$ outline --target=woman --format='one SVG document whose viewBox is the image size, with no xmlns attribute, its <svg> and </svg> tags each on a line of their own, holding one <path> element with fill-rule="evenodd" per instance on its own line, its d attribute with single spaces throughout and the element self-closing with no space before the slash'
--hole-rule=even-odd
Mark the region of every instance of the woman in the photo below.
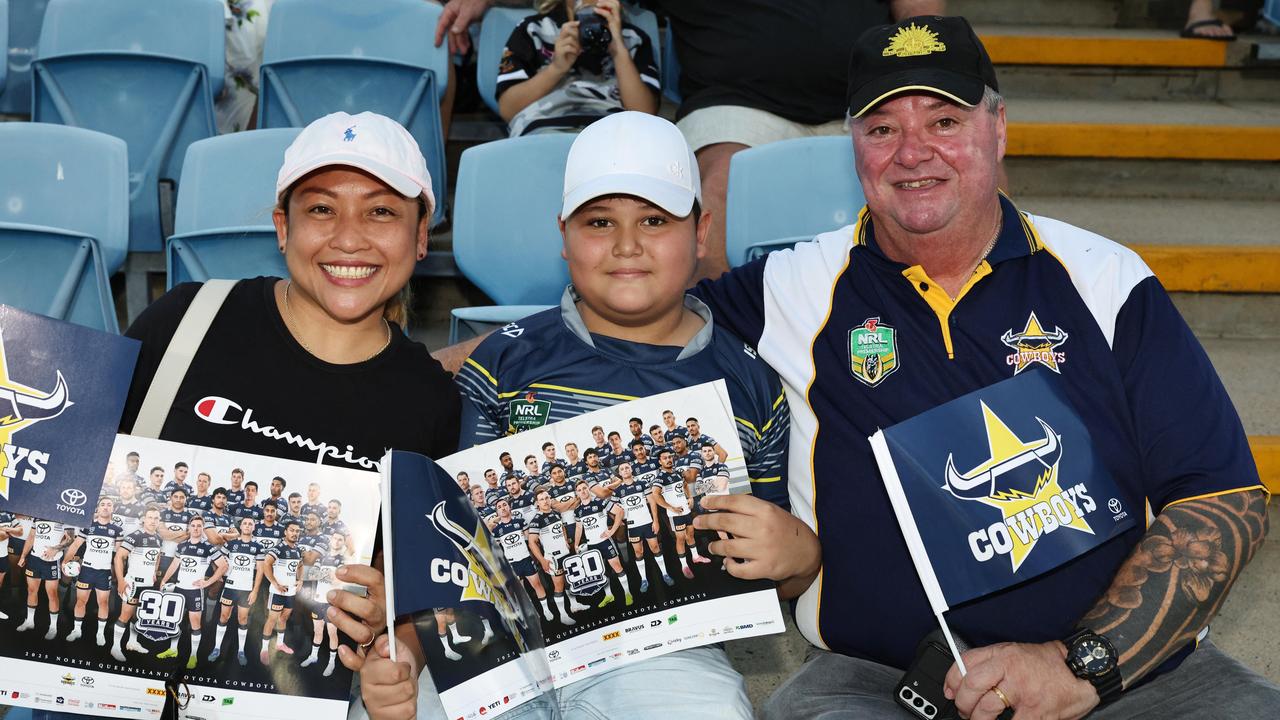
<svg viewBox="0 0 1280 720">
<path fill-rule="evenodd" d="M 416 261 L 425 256 L 434 200 L 424 158 L 408 131 L 386 117 L 366 112 L 353 116 L 337 112 L 309 124 L 287 150 L 278 177 L 274 221 L 289 277 L 261 277 L 240 281 L 231 291 L 209 327 L 164 418 L 159 438 L 250 453 L 369 470 L 390 447 L 442 458 L 457 449 L 459 398 L 451 378 L 429 355 L 425 347 L 404 335 L 409 283 Z M 123 432 L 131 431 L 159 364 L 200 285 L 186 284 L 176 287 L 145 310 L 125 334 L 143 342 L 121 425 Z M 386 621 L 381 605 L 346 592 L 338 592 L 327 619 L 358 643 L 369 643 Z M 382 594 L 382 574 L 366 566 L 347 565 L 338 579 L 364 585 L 375 598 Z M 363 653 L 344 646 L 338 652 L 343 664 L 358 671 Z"/>
</svg>

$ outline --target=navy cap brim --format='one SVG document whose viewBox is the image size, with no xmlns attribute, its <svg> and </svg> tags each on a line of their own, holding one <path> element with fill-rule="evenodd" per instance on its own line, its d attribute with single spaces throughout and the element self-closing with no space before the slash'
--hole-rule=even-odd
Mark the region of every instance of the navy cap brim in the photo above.
<svg viewBox="0 0 1280 720">
<path fill-rule="evenodd" d="M 851 117 L 858 118 L 880 103 L 894 96 L 906 93 L 927 93 L 939 95 L 966 107 L 975 107 L 981 100 L 985 91 L 985 83 L 979 78 L 938 68 L 910 68 L 878 78 L 862 87 L 850 98 L 849 109 Z"/>
</svg>

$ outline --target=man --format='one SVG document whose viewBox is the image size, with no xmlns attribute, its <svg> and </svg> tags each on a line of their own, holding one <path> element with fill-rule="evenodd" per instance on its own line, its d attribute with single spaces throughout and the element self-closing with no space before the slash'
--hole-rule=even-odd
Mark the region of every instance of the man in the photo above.
<svg viewBox="0 0 1280 720">
<path fill-rule="evenodd" d="M 281 477 L 277 476 L 272 478 L 270 485 L 270 495 L 268 499 L 263 501 L 263 505 L 274 504 L 277 508 L 277 517 L 281 517 L 287 512 L 288 506 L 287 501 L 282 494 L 287 486 L 287 481 Z"/>
<path fill-rule="evenodd" d="M 529 455 L 525 457 L 523 462 L 525 469 L 524 477 L 522 481 L 522 485 L 526 490 L 533 491 L 548 481 L 547 475 L 543 474 L 534 455 Z"/>
<path fill-rule="evenodd" d="M 216 544 L 224 544 L 238 535 L 237 524 L 239 518 L 227 511 L 228 491 L 221 487 L 214 490 L 210 497 L 208 510 L 201 515 L 206 521 L 206 534 L 210 542 Z"/>
<path fill-rule="evenodd" d="M 122 472 L 118 474 L 115 480 L 116 491 L 118 492 L 121 486 L 127 484 L 125 480 L 133 480 L 133 484 L 140 489 L 144 481 L 138 472 L 140 464 L 140 457 L 139 453 L 130 451 L 126 456 L 126 468 Z"/>
<path fill-rule="evenodd" d="M 169 496 L 164 487 L 164 479 L 165 471 L 163 467 L 157 466 L 151 469 L 149 473 L 146 487 L 144 487 L 140 495 L 141 501 L 145 504 L 154 504 L 163 505 L 167 504 Z"/>
<path fill-rule="evenodd" d="M 554 619 L 541 577 L 533 564 L 528 541 L 528 523 L 519 516 L 513 513 L 511 502 L 507 497 L 502 497 L 495 504 L 496 516 L 491 531 L 503 553 L 515 573 L 526 580 L 534 592 L 534 597 L 542 609 L 543 617 L 549 622 Z M 446 653 L 453 652 L 445 640 Z M 518 482 L 513 478 L 508 481 L 518 486 Z"/>
<path fill-rule="evenodd" d="M 496 500 L 504 494 L 504 488 L 499 482 L 499 477 L 495 469 L 490 468 L 485 471 L 484 476 L 486 484 L 484 490 L 485 504 L 491 507 Z"/>
<path fill-rule="evenodd" d="M 137 638 L 129 638 L 130 622 L 134 618 L 142 591 L 156 586 L 162 542 L 158 532 L 160 525 L 160 511 L 155 507 L 149 507 L 143 512 L 139 529 L 124 537 L 118 544 L 113 565 L 117 591 L 121 598 L 121 609 L 117 619 L 111 656 L 119 662 L 127 662 L 121 648 L 136 653 L 147 653 L 146 648 L 137 642 Z"/>
<path fill-rule="evenodd" d="M 344 536 L 346 553 L 354 552 L 354 544 L 348 526 L 340 517 L 342 506 L 341 501 L 335 498 L 327 502 L 327 512 L 325 517 L 322 521 L 322 533 L 327 535 L 340 534 Z"/>
<path fill-rule="evenodd" d="M 236 468 L 231 471 L 230 477 L 231 481 L 230 487 L 227 492 L 228 498 L 228 502 L 232 507 L 242 504 L 245 500 L 246 493 L 244 482 L 244 472 L 241 468 Z M 256 492 L 256 483 L 253 484 Z"/>
<path fill-rule="evenodd" d="M 687 538 L 685 530 L 693 520 L 692 508 L 688 491 L 688 479 L 674 467 L 675 453 L 670 450 L 663 450 L 658 455 L 659 466 L 656 482 L 662 491 L 655 497 L 657 504 L 665 509 L 675 541 L 675 550 L 681 566 L 681 572 L 688 580 L 694 577 L 685 553 Z M 678 441 L 684 439 L 677 436 Z"/>
<path fill-rule="evenodd" d="M 277 506 L 273 503 L 264 503 L 262 507 L 263 513 L 262 521 L 257 524 L 254 531 L 254 539 L 261 547 L 264 554 L 271 550 L 283 541 L 286 526 L 277 522 Z"/>
<path fill-rule="evenodd" d="M 89 527 L 78 530 L 76 538 L 68 549 L 67 556 L 74 559 L 83 546 L 84 553 L 81 563 L 81 571 L 76 580 L 76 600 L 73 612 L 74 621 L 72 631 L 66 638 L 69 643 L 81 638 L 83 620 L 86 613 L 90 590 L 94 592 L 96 603 L 97 629 L 96 641 L 99 647 L 105 646 L 112 582 L 112 568 L 117 542 L 123 534 L 121 527 L 113 522 L 114 501 L 105 495 L 99 501 Z"/>
<path fill-rule="evenodd" d="M 5 579 L 9 569 L 9 539 L 22 537 L 22 528 L 15 515 L 8 511 L 0 510 L 0 587 L 4 587 Z M 10 618 L 7 614 L 0 612 L 0 620 L 6 620 Z"/>
<path fill-rule="evenodd" d="M 147 506 L 137 497 L 140 487 L 137 483 L 129 482 L 122 482 L 117 485 L 118 498 L 113 505 L 113 523 L 121 527 L 124 537 L 140 529 L 142 516 Z"/>
<path fill-rule="evenodd" d="M 570 613 L 586 611 L 588 607 L 578 602 L 573 595 L 568 594 L 568 608 L 566 604 L 565 571 L 560 561 L 571 554 L 565 525 L 559 513 L 553 509 L 550 493 L 545 488 L 537 491 L 535 496 L 536 512 L 528 523 L 526 530 L 528 546 L 535 561 L 552 580 L 555 604 L 559 611 L 560 622 L 568 626 L 577 625 Z"/>
<path fill-rule="evenodd" d="M 612 497 L 623 507 L 627 530 L 627 536 L 632 548 L 632 555 L 636 569 L 641 581 L 639 589 L 640 594 L 648 591 L 648 584 L 645 560 L 646 543 L 665 584 L 669 587 L 675 583 L 668 573 L 663 556 L 659 537 L 658 506 L 661 488 L 657 481 L 657 470 L 647 474 L 652 480 L 645 480 L 634 474 L 632 464 L 624 463 L 616 469 L 617 474 L 606 486 Z"/>
<path fill-rule="evenodd" d="M 237 490 L 233 488 L 227 491 L 228 501 L 231 505 L 230 512 L 234 517 L 250 517 L 259 523 L 263 518 L 264 514 L 263 505 L 257 502 L 258 488 L 256 481 L 250 481 L 243 484 L 242 489 Z M 232 472 L 233 487 L 236 480 L 236 471 Z M 242 499 L 238 502 L 234 499 L 238 496 Z M 239 477 L 243 477 L 242 471 Z"/>
<path fill-rule="evenodd" d="M 558 512 L 565 527 L 565 536 L 569 543 L 571 552 L 576 552 L 577 546 L 575 541 L 576 533 L 576 521 L 575 510 L 580 503 L 574 486 L 567 481 L 565 469 L 562 465 L 552 465 L 550 469 L 550 482 L 543 487 L 550 495 L 552 508 Z"/>
<path fill-rule="evenodd" d="M 287 511 L 279 521 L 286 524 L 291 520 L 305 526 L 303 514 L 303 499 L 301 494 L 297 492 L 289 493 L 287 500 Z"/>
<path fill-rule="evenodd" d="M 265 553 L 253 537 L 255 522 L 250 516 L 237 519 L 237 536 L 224 543 L 224 551 L 227 558 L 228 568 L 220 601 L 221 606 L 214 647 L 209 656 L 210 663 L 216 661 L 220 655 L 227 628 L 234 608 L 237 615 L 237 662 L 242 667 L 247 665 L 246 648 L 249 626 L 249 612 L 256 602 L 263 578 L 261 563 Z"/>
<path fill-rule="evenodd" d="M 513 477 L 522 478 L 524 474 L 520 471 L 515 469 L 513 463 L 513 459 L 510 453 L 505 451 L 498 456 L 503 470 L 499 477 L 499 481 L 502 487 L 506 487 L 508 478 Z"/>
<path fill-rule="evenodd" d="M 673 438 L 674 472 L 684 480 L 685 501 L 689 503 L 689 513 L 684 530 L 684 545 L 690 550 L 690 559 L 693 563 L 708 564 L 711 560 L 701 555 L 696 544 L 695 533 L 692 521 L 697 508 L 695 502 L 696 495 L 694 488 L 703 469 L 703 461 L 701 453 L 690 450 L 690 441 L 683 435 L 678 435 Z"/>
<path fill-rule="evenodd" d="M 178 461 L 174 467 L 174 478 L 164 485 L 162 492 L 167 496 L 175 489 L 182 489 L 187 495 L 189 499 L 192 495 L 192 489 L 186 482 L 186 478 L 189 473 L 189 468 L 186 462 Z"/>
<path fill-rule="evenodd" d="M 462 471 L 457 474 L 456 479 L 456 483 L 464 495 L 469 496 L 471 486 L 468 472 Z"/>
<path fill-rule="evenodd" d="M 339 585 L 335 581 L 334 574 L 345 562 L 346 552 L 344 535 L 336 534 L 329 538 L 329 545 L 323 548 L 322 556 L 315 565 L 318 572 L 311 611 L 314 632 L 310 654 L 299 666 L 305 668 L 316 663 L 323 640 L 326 633 L 328 638 L 328 659 L 322 677 L 330 677 L 335 669 L 339 643 L 336 625 L 327 620 L 328 605 L 327 600 L 327 593 Z"/>
<path fill-rule="evenodd" d="M 505 500 L 508 504 L 511 511 L 522 523 L 527 523 L 536 511 L 534 507 L 534 494 L 532 490 L 522 489 L 520 479 L 514 477 L 509 477 L 506 481 L 507 494 L 501 497 L 500 500 Z"/>
<path fill-rule="evenodd" d="M 262 562 L 263 575 L 269 584 L 269 615 L 263 627 L 261 648 L 259 658 L 263 665 L 269 665 L 269 648 L 273 633 L 278 633 L 276 640 L 276 651 L 290 656 L 295 652 L 285 643 L 285 631 L 292 612 L 294 596 L 301 578 L 301 552 L 297 545 L 301 528 L 297 523 L 290 523 L 285 529 L 283 542 L 267 551 Z"/>
<path fill-rule="evenodd" d="M 61 559 L 66 548 L 71 544 L 73 530 L 62 523 L 40 519 L 33 519 L 17 565 L 25 569 L 27 584 L 26 606 L 27 612 L 25 621 L 17 627 L 17 632 L 24 632 L 34 628 L 39 592 L 42 583 L 48 599 L 49 623 L 44 640 L 52 640 L 56 637 L 60 600 L 58 590 L 58 582 L 61 576 Z"/>
<path fill-rule="evenodd" d="M 202 620 L 206 587 L 221 580 L 228 568 L 223 547 L 209 543 L 205 535 L 204 520 L 198 515 L 192 515 L 188 524 L 188 537 L 178 545 L 176 552 L 177 561 L 171 564 L 161 579 L 161 586 L 165 585 L 176 574 L 176 591 L 184 597 L 190 629 L 190 649 L 185 667 L 189 670 L 194 669 L 197 662 L 202 635 Z M 177 658 L 180 633 L 174 636 L 168 648 L 156 655 L 157 659 Z M 183 491 L 175 489 L 175 495 Z"/>
<path fill-rule="evenodd" d="M 565 468 L 567 464 L 562 460 L 558 459 L 555 444 L 549 441 L 542 444 L 541 449 L 545 458 L 541 466 L 541 473 L 549 476 L 551 468 L 555 466 Z"/>
<path fill-rule="evenodd" d="M 585 480 L 587 469 L 586 463 L 580 457 L 577 444 L 573 442 L 568 442 L 564 445 L 566 456 L 564 463 L 566 476 L 566 480 L 572 485 L 576 487 L 577 482 Z"/>
<path fill-rule="evenodd" d="M 704 445 L 713 447 L 719 463 L 723 463 L 727 459 L 728 453 L 715 439 L 708 435 L 704 435 L 701 431 L 700 422 L 695 418 L 691 417 L 686 420 L 685 424 L 688 431 L 688 442 L 690 449 L 696 452 L 701 450 Z"/>
<path fill-rule="evenodd" d="M 485 490 L 480 486 L 474 486 L 470 488 L 469 499 L 476 514 L 487 526 L 490 526 L 495 516 L 495 512 L 490 505 L 485 502 Z"/>
<path fill-rule="evenodd" d="M 664 440 L 667 444 L 672 444 L 675 437 L 682 437 L 687 440 L 688 432 L 686 428 L 677 424 L 673 411 L 669 410 L 664 410 L 662 414 L 663 422 L 665 426 L 663 434 Z"/>
<path fill-rule="evenodd" d="M 183 488 L 174 488 L 169 495 L 167 507 L 161 511 L 160 517 L 161 521 L 160 535 L 164 542 L 160 570 L 165 575 L 176 554 L 177 545 L 188 536 L 188 525 L 191 518 L 199 515 L 186 507 L 187 492 Z"/>
<path fill-rule="evenodd" d="M 654 424 L 649 429 L 649 436 L 652 442 L 649 447 L 649 453 L 651 457 L 656 458 L 659 451 L 664 448 L 670 448 L 670 446 L 666 441 L 664 432 L 661 426 Z"/>
<path fill-rule="evenodd" d="M 210 510 L 212 503 L 212 498 L 210 494 L 211 477 L 208 473 L 200 472 L 197 476 L 195 493 L 188 498 L 187 503 L 187 507 L 192 510 L 203 515 Z"/>
<path fill-rule="evenodd" d="M 591 429 L 592 438 L 595 444 L 594 448 L 601 464 L 607 467 L 609 466 L 609 458 L 611 454 L 610 446 L 606 438 L 605 433 L 602 427 L 597 425 Z"/>
<path fill-rule="evenodd" d="M 637 417 L 631 417 L 628 422 L 628 426 L 632 436 L 627 440 L 626 445 L 631 448 L 636 441 L 640 441 L 651 450 L 654 443 L 653 438 L 644 433 L 643 421 Z"/>
<path fill-rule="evenodd" d="M 795 398 L 790 487 L 794 511 L 822 534 L 824 568 L 796 605 L 797 625 L 818 650 L 765 707 L 765 717 L 876 714 L 936 620 L 914 573 L 867 440 L 872 433 L 967 393 L 1031 371 L 1063 389 L 1095 444 L 1096 461 L 1137 505 L 1155 515 L 1065 565 L 946 613 L 951 630 L 971 643 L 964 679 L 954 666 L 945 683 L 962 716 L 987 720 L 1009 706 L 1027 717 L 1252 717 L 1280 705 L 1280 691 L 1198 638 L 1266 533 L 1265 498 L 1238 417 L 1208 360 L 1158 282 L 1136 254 L 1104 238 L 1050 219 L 1023 214 L 997 191 L 998 167 L 1006 145 L 1005 109 L 987 53 L 962 18 L 918 18 L 868 31 L 858 40 L 850 68 L 849 108 L 856 167 L 868 203 L 856 224 L 747 265 L 699 288 L 699 294 L 781 374 L 789 396 Z M 1178 557 L 1190 536 L 1206 539 L 1194 552 L 1214 559 L 1203 573 L 1156 559 Z M 1063 658 L 1079 662 L 1084 650 L 1098 651 L 1098 685 L 1080 678 Z M 718 511 L 698 517 L 697 528 L 728 530 Z M 730 508 L 738 496 L 704 498 L 707 509 Z"/>
<path fill-rule="evenodd" d="M 304 518 L 307 513 L 315 512 L 320 519 L 325 516 L 327 509 L 325 504 L 320 501 L 321 493 L 320 485 L 315 482 L 308 484 L 306 501 L 302 508 L 302 514 Z"/>
<path fill-rule="evenodd" d="M 580 519 L 575 526 L 574 546 L 582 550 L 599 552 L 622 587 L 626 607 L 634 604 L 628 581 L 612 537 L 625 525 L 625 510 L 611 498 L 601 498 L 594 496 L 587 481 L 579 481 L 574 488 L 581 503 L 578 512 Z M 603 608 L 616 600 L 611 585 L 605 585 L 605 596 L 597 607 Z"/>
</svg>

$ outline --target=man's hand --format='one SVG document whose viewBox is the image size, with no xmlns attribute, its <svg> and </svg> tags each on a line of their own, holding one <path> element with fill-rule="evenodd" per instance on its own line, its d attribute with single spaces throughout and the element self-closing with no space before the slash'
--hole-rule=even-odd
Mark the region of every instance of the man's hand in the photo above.
<svg viewBox="0 0 1280 720">
<path fill-rule="evenodd" d="M 953 664 L 944 682 L 944 695 L 954 701 L 960 716 L 972 720 L 992 720 L 1005 710 L 1005 703 L 991 688 L 999 687 L 1014 709 L 1018 720 L 1072 720 L 1083 717 L 1099 703 L 1097 692 L 1089 682 L 1075 677 L 1065 663 L 1066 648 L 1060 641 L 1039 644 L 1004 643 L 970 650 L 962 655 L 969 674 L 962 677 L 957 666 Z"/>
<path fill-rule="evenodd" d="M 563 75 L 571 70 L 581 53 L 581 49 L 578 31 L 579 24 L 576 20 L 564 23 L 554 46 L 554 55 L 551 63 L 552 67 Z"/>
<path fill-rule="evenodd" d="M 731 539 L 712 541 L 708 547 L 711 552 L 727 558 L 738 558 L 741 562 L 726 561 L 725 567 L 731 575 L 746 579 L 769 578 L 780 582 L 779 593 L 785 599 L 797 596 L 811 584 L 821 565 L 821 550 L 817 537 L 804 522 L 772 503 L 750 495 L 704 496 L 701 507 L 712 512 L 694 518 L 694 528 L 702 530 L 713 530 L 731 534 Z"/>
<path fill-rule="evenodd" d="M 335 574 L 340 581 L 366 586 L 367 595 L 362 597 L 346 590 L 336 589 L 330 591 L 327 596 L 330 607 L 326 619 L 358 644 L 364 644 L 381 634 L 386 627 L 385 586 L 382 572 L 368 565 L 352 564 L 340 567 Z M 359 666 L 346 665 L 350 669 L 359 671 Z"/>
<path fill-rule="evenodd" d="M 491 6 L 491 0 L 451 0 L 444 6 L 435 32 L 434 45 L 439 48 L 447 32 L 449 39 L 449 51 L 453 54 L 465 54 L 470 48 L 469 26 L 479 21 Z"/>
<path fill-rule="evenodd" d="M 416 716 L 417 681 L 418 671 L 412 663 L 413 656 L 405 643 L 397 640 L 397 662 L 390 661 L 390 636 L 384 635 L 373 644 L 365 656 L 359 669 L 363 702 L 371 720 L 410 720 Z M 358 653 L 345 646 L 340 646 L 340 654 L 358 655 Z M 344 665 L 350 666 L 344 656 Z"/>
</svg>

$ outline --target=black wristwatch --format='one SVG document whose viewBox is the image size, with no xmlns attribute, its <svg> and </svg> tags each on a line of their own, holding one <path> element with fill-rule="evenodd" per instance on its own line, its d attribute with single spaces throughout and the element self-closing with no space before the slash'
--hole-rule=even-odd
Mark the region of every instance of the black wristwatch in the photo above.
<svg viewBox="0 0 1280 720">
<path fill-rule="evenodd" d="M 1063 641 L 1067 650 L 1066 665 L 1076 677 L 1089 681 L 1095 688 L 1102 703 L 1106 703 L 1116 698 L 1122 692 L 1123 682 L 1118 669 L 1118 655 L 1113 645 L 1105 637 L 1087 629 L 1079 629 Z"/>
</svg>

